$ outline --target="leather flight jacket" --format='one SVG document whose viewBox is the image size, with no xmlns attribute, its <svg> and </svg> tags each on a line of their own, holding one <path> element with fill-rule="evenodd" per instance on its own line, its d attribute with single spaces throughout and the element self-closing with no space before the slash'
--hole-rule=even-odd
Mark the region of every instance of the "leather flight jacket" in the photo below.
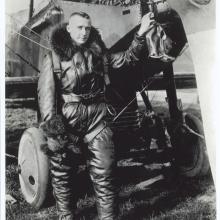
<svg viewBox="0 0 220 220">
<path fill-rule="evenodd" d="M 99 33 L 96 29 L 92 27 L 90 37 L 87 43 L 82 47 L 75 45 L 70 38 L 70 36 L 66 29 L 64 24 L 53 32 L 51 39 L 51 42 L 54 53 L 59 57 L 60 63 L 61 73 L 57 78 L 57 82 L 55 81 L 54 70 L 54 65 L 51 52 L 45 56 L 45 57 L 38 83 L 38 102 L 42 120 L 47 120 L 57 113 L 57 101 L 56 92 L 61 102 L 61 112 L 71 128 L 72 132 L 81 133 L 86 136 L 105 119 L 107 112 L 107 107 L 103 98 L 105 90 L 104 71 L 104 58 L 107 51 Z M 129 48 L 125 51 L 112 54 L 108 54 L 108 63 L 110 67 L 118 69 L 124 66 L 134 64 L 140 60 L 140 56 L 145 47 L 145 37 L 139 36 L 135 34 L 134 39 Z"/>
</svg>

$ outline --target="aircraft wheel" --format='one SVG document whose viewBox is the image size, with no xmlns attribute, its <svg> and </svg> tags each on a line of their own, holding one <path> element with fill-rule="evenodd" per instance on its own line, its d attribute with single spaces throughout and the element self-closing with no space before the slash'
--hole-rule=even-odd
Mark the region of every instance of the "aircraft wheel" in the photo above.
<svg viewBox="0 0 220 220">
<path fill-rule="evenodd" d="M 25 199 L 29 204 L 37 209 L 39 209 L 43 204 L 47 195 L 49 178 L 49 162 L 47 157 L 41 150 L 41 145 L 46 143 L 46 141 L 42 133 L 38 128 L 33 127 L 28 129 L 24 132 L 22 136 L 19 144 L 18 159 L 18 164 L 19 178 L 21 190 Z"/>
<path fill-rule="evenodd" d="M 210 168 L 205 142 L 203 128 L 201 121 L 196 117 L 190 114 L 185 114 L 185 118 L 186 128 L 184 126 L 180 126 L 177 130 L 174 135 L 173 141 L 174 149 L 174 163 L 177 168 L 178 174 L 185 177 L 194 177 L 203 176 L 207 174 Z"/>
</svg>

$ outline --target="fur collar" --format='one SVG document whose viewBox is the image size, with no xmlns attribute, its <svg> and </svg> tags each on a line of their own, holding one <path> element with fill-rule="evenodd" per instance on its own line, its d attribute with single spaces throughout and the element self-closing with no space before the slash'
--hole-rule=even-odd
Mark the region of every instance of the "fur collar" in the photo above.
<svg viewBox="0 0 220 220">
<path fill-rule="evenodd" d="M 105 52 L 106 51 L 106 47 L 104 43 L 98 30 L 93 27 L 92 26 L 90 36 L 89 38 L 85 45 L 81 46 L 76 45 L 72 40 L 70 36 L 70 35 L 66 29 L 67 23 L 64 23 L 55 28 L 52 32 L 51 39 L 51 44 L 52 48 L 55 52 L 59 56 L 61 60 L 65 60 L 66 61 L 72 59 L 73 56 L 76 52 L 81 51 L 90 50 L 94 55 L 98 57 L 102 56 Z"/>
</svg>

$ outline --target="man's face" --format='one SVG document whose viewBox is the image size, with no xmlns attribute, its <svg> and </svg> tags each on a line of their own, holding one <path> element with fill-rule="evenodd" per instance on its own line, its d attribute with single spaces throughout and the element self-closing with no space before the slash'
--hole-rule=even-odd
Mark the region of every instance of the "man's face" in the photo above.
<svg viewBox="0 0 220 220">
<path fill-rule="evenodd" d="M 67 31 L 69 32 L 72 39 L 78 46 L 82 45 L 86 43 L 89 37 L 91 29 L 91 20 L 80 16 L 78 15 L 74 15 L 74 16 L 70 18 L 69 23 L 67 26 Z"/>
</svg>

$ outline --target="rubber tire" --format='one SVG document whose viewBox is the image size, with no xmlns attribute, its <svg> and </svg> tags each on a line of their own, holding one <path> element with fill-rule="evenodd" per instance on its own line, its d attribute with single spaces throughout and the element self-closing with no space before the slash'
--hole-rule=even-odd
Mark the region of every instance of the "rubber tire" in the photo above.
<svg viewBox="0 0 220 220">
<path fill-rule="evenodd" d="M 210 169 L 210 165 L 209 162 L 205 143 L 205 139 L 200 137 L 193 134 L 188 135 L 190 136 L 175 137 L 174 146 L 174 162 L 177 169 L 178 175 L 182 176 L 183 177 L 199 177 L 207 175 Z M 191 114 L 186 114 L 184 115 L 186 124 L 194 131 L 198 133 L 204 137 L 203 127 L 201 122 L 198 118 Z M 184 164 L 184 159 L 186 162 L 186 158 L 190 158 L 191 162 L 189 165 L 189 163 Z M 184 154 L 187 149 L 186 143 L 188 143 L 189 144 L 188 149 L 191 148 L 187 153 L 188 153 L 188 157 L 187 154 Z M 192 153 L 191 149 L 193 149 Z M 183 153 L 182 155 L 180 154 Z"/>
<path fill-rule="evenodd" d="M 49 180 L 49 162 L 48 158 L 41 150 L 41 145 L 46 143 L 42 132 L 37 128 L 33 127 L 26 130 L 23 134 L 20 141 L 19 145 L 18 158 L 19 176 L 19 180 L 22 193 L 26 201 L 33 207 L 37 209 L 41 208 L 44 202 L 47 195 L 48 186 Z"/>
</svg>

